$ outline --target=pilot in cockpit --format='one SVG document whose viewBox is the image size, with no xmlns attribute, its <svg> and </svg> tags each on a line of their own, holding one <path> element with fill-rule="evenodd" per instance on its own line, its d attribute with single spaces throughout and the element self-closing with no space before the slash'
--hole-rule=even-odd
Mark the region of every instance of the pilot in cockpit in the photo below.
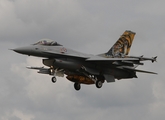
<svg viewBox="0 0 165 120">
<path fill-rule="evenodd" d="M 41 39 L 40 41 L 32 45 L 39 45 L 52 46 L 62 46 L 55 41 L 48 39 Z"/>
</svg>

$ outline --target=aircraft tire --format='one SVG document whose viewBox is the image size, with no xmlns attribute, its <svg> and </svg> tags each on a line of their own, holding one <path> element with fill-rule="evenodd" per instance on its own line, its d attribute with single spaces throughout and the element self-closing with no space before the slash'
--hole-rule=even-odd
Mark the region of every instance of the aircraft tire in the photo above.
<svg viewBox="0 0 165 120">
<path fill-rule="evenodd" d="M 74 83 L 74 87 L 76 91 L 77 89 L 77 91 L 81 89 L 81 85 L 78 83 Z"/>
<path fill-rule="evenodd" d="M 52 77 L 52 79 L 51 79 L 54 84 L 57 80 L 56 77 Z"/>
<path fill-rule="evenodd" d="M 101 80 L 97 80 L 96 82 L 96 86 L 97 88 L 101 88 L 103 84 Z"/>
</svg>

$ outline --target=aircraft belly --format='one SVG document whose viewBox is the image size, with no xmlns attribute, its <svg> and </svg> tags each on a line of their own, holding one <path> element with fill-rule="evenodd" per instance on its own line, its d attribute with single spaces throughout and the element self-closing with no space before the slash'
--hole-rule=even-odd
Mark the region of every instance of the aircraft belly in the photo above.
<svg viewBox="0 0 165 120">
<path fill-rule="evenodd" d="M 58 67 L 64 69 L 73 70 L 77 70 L 81 68 L 83 66 L 80 64 L 75 62 L 62 60 L 58 59 L 55 59 L 54 63 L 52 64 L 56 67 Z"/>
<path fill-rule="evenodd" d="M 50 67 L 53 66 L 56 68 L 59 68 L 69 70 L 77 70 L 81 68 L 82 67 L 81 63 L 79 63 L 75 61 L 70 61 L 62 59 L 43 59 L 43 64 Z"/>
</svg>

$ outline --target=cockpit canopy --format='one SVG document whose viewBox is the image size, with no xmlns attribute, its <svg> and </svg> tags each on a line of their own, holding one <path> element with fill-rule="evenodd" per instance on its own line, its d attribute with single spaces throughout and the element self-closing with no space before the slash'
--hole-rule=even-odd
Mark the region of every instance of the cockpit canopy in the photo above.
<svg viewBox="0 0 165 120">
<path fill-rule="evenodd" d="M 63 46 L 57 43 L 57 42 L 50 39 L 41 39 L 40 41 L 32 45 L 38 45 L 51 46 Z"/>
</svg>

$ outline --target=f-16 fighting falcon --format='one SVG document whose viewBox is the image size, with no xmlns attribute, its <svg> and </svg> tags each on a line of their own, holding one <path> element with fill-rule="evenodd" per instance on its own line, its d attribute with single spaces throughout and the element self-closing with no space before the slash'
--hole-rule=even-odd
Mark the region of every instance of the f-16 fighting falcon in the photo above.
<svg viewBox="0 0 165 120">
<path fill-rule="evenodd" d="M 137 78 L 136 72 L 137 73 L 138 72 L 154 74 L 158 74 L 157 73 L 141 70 L 136 69 L 138 65 L 143 65 L 142 61 L 148 61 L 155 62 L 157 57 L 148 58 L 141 56 L 128 56 L 131 47 L 135 34 L 134 32 L 130 31 L 125 31 L 117 41 L 108 52 L 102 54 L 96 55 L 85 54 L 80 52 L 75 51 L 71 49 L 67 48 L 60 44 L 54 41 L 47 39 L 43 39 L 36 43 L 30 46 L 13 49 L 15 52 L 31 56 L 42 57 L 42 61 L 45 66 L 47 66 L 46 68 L 44 67 L 26 67 L 30 69 L 34 69 L 38 70 L 38 73 L 52 75 L 51 81 L 54 83 L 57 81 L 56 77 L 64 77 L 64 74 L 68 80 L 74 83 L 74 87 L 76 90 L 80 90 L 81 86 L 81 84 L 95 84 L 97 88 L 101 88 L 104 82 L 115 82 L 115 79 L 120 80 L 120 79 L 124 79 Z"/>
</svg>

